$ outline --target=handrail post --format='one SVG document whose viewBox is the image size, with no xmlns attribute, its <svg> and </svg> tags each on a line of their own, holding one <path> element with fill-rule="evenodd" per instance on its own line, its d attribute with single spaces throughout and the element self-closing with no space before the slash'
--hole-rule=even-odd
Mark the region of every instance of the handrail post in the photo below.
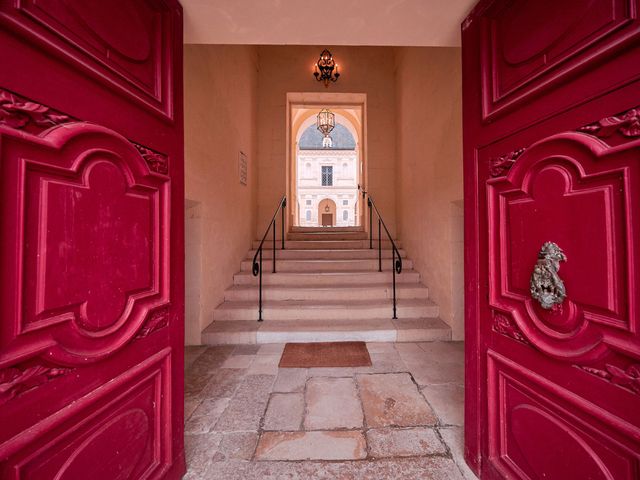
<svg viewBox="0 0 640 480">
<path fill-rule="evenodd" d="M 282 242 L 281 249 L 284 250 L 285 248 L 285 214 L 286 200 L 286 196 L 283 200 L 281 208 L 281 244 Z"/>
<path fill-rule="evenodd" d="M 259 255 L 259 265 L 260 263 L 259 272 L 259 316 L 258 321 L 262 321 L 263 320 L 262 315 L 262 249 L 260 246 Z"/>
<path fill-rule="evenodd" d="M 382 266 L 381 245 L 381 220 L 379 217 L 378 222 L 378 246 L 379 272 L 382 272 Z"/>
<path fill-rule="evenodd" d="M 282 227 L 282 249 L 286 248 L 285 247 L 284 232 L 285 216 L 284 208 L 286 207 L 286 196 L 283 196 L 265 232 L 254 255 L 252 263 L 252 273 L 254 277 L 259 275 L 259 310 L 258 321 L 262 321 L 262 289 L 263 247 L 265 241 L 268 237 L 269 233 L 269 229 L 273 228 L 273 243 L 272 247 L 273 251 L 272 264 L 272 272 L 276 274 L 276 264 L 277 260 L 276 255 L 277 218 L 278 210 L 281 209 Z"/>
<path fill-rule="evenodd" d="M 272 224 L 273 230 L 273 250 L 272 269 L 272 273 L 276 273 L 276 222 L 275 217 Z"/>
<path fill-rule="evenodd" d="M 382 272 L 381 263 L 381 244 L 382 240 L 381 231 L 381 226 L 383 227 L 391 245 L 392 255 L 392 271 L 393 303 L 393 319 L 397 319 L 397 303 L 396 280 L 396 274 L 400 274 L 402 271 L 402 258 L 399 251 L 396 246 L 392 236 L 382 218 L 373 200 L 368 195 L 368 203 L 370 210 L 370 227 L 371 225 L 371 211 L 375 209 L 378 220 L 378 245 L 379 271 Z M 370 231 L 370 248 L 372 248 L 372 228 Z"/>
<path fill-rule="evenodd" d="M 370 245 L 369 248 L 371 249 L 373 248 L 372 244 L 373 236 L 372 213 L 372 206 L 371 199 L 367 197 L 367 204 L 369 208 L 369 224 L 370 230 L 369 241 Z"/>
<path fill-rule="evenodd" d="M 396 277 L 395 252 L 395 248 L 392 248 L 392 267 L 393 289 L 393 319 L 397 319 L 396 304 Z"/>
</svg>

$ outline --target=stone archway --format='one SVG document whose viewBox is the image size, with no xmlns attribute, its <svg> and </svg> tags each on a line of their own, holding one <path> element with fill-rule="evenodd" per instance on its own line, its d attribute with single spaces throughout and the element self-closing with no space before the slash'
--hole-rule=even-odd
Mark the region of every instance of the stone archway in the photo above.
<svg viewBox="0 0 640 480">
<path fill-rule="evenodd" d="M 319 202 L 318 209 L 318 222 L 319 226 L 326 226 L 331 227 L 336 225 L 336 210 L 337 212 L 336 204 L 334 201 L 328 198 L 326 198 Z"/>
<path fill-rule="evenodd" d="M 364 120 L 366 114 L 366 94 L 328 93 L 297 93 L 287 92 L 287 130 L 289 147 L 287 151 L 287 197 L 293 207 L 289 212 L 287 223 L 289 227 L 309 227 L 322 225 L 322 215 L 317 216 L 319 209 L 318 199 L 332 197 L 336 204 L 336 213 L 333 218 L 333 226 L 368 229 L 363 207 L 358 201 L 357 186 L 367 187 L 366 136 Z M 301 137 L 311 127 L 315 130 L 316 117 L 320 108 L 329 108 L 335 115 L 336 126 L 342 127 L 343 132 L 336 131 L 338 138 L 332 137 L 336 144 L 329 148 L 310 148 L 317 143 L 306 141 L 305 147 L 301 149 Z M 320 166 L 332 166 L 334 171 L 335 192 L 309 191 L 316 185 L 321 188 Z M 355 147 L 345 149 L 344 132 L 345 128 L 348 137 L 352 137 Z M 331 153 L 330 157 L 336 157 L 327 160 L 325 153 Z M 344 210 L 349 211 L 345 220 Z M 323 164 L 319 165 L 317 160 L 322 160 Z M 311 163 L 311 168 L 307 168 L 307 163 Z M 317 156 L 315 163 L 313 158 L 307 158 Z M 340 189 L 349 191 L 343 193 Z"/>
</svg>

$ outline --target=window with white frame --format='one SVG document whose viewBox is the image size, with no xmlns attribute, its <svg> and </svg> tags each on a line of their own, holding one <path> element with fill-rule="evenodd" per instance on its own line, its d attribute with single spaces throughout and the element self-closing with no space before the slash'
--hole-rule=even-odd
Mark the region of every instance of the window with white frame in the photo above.
<svg viewBox="0 0 640 480">
<path fill-rule="evenodd" d="M 343 221 L 347 221 L 348 219 L 348 210 L 343 210 Z"/>
<path fill-rule="evenodd" d="M 348 202 L 349 204 L 348 200 L 343 200 L 343 206 L 348 206 Z"/>
<path fill-rule="evenodd" d="M 309 210 L 307 210 L 305 215 L 306 221 L 311 221 L 311 211 Z"/>
<path fill-rule="evenodd" d="M 333 184 L 333 166 L 323 166 L 321 167 L 322 177 L 322 186 L 332 186 Z"/>
</svg>

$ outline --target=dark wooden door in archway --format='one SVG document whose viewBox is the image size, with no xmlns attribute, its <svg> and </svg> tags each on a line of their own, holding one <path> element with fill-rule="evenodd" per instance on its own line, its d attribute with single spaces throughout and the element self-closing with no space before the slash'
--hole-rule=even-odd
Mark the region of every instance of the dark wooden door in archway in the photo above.
<svg viewBox="0 0 640 480">
<path fill-rule="evenodd" d="M 182 13 L 177 0 L 151 0 L 92 2 L 81 0 L 26 0 L 0 2 L 0 413 L 0 477 L 4 479 L 178 479 L 184 472 L 183 439 L 183 254 Z"/>
<path fill-rule="evenodd" d="M 640 2 L 636 0 L 489 0 L 480 2 L 462 25 L 463 46 L 466 279 L 466 457 L 483 479 L 605 479 L 628 480 L 640 478 L 640 166 Z"/>
</svg>

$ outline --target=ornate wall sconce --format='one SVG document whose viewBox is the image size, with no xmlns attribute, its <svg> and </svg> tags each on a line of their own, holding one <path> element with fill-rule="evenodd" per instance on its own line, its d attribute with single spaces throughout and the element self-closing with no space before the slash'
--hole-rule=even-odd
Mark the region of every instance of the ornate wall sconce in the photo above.
<svg viewBox="0 0 640 480">
<path fill-rule="evenodd" d="M 330 82 L 336 82 L 340 75 L 338 68 L 338 65 L 334 60 L 330 51 L 324 49 L 315 65 L 314 75 L 317 81 L 323 81 L 325 86 L 327 88 Z"/>
</svg>

